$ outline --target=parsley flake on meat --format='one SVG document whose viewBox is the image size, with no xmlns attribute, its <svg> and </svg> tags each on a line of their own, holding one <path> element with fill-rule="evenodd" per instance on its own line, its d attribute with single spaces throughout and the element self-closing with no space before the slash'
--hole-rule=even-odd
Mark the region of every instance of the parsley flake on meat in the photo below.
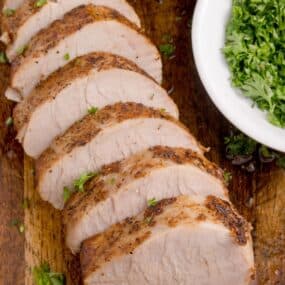
<svg viewBox="0 0 285 285">
<path fill-rule="evenodd" d="M 97 113 L 99 109 L 98 108 L 93 106 L 94 107 L 89 108 L 88 111 L 89 114 L 96 114 Z"/>
<path fill-rule="evenodd" d="M 14 15 L 15 13 L 15 9 L 7 8 L 3 10 L 3 15 L 7 17 L 10 17 Z"/>
<path fill-rule="evenodd" d="M 157 205 L 157 200 L 154 198 L 153 198 L 149 200 L 148 199 L 147 203 L 149 207 L 153 207 Z"/>
<path fill-rule="evenodd" d="M 46 4 L 47 4 L 47 0 L 38 0 L 36 1 L 34 6 L 36 7 L 34 8 L 40 8 Z"/>
<path fill-rule="evenodd" d="M 82 174 L 79 179 L 75 180 L 74 185 L 75 189 L 80 192 L 84 192 L 84 186 L 89 180 L 98 175 L 97 173 L 90 173 L 86 174 Z"/>
</svg>

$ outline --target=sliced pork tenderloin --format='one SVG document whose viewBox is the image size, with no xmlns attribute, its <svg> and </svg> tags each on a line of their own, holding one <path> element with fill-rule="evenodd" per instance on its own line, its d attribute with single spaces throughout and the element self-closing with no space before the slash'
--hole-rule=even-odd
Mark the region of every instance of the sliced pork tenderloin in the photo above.
<svg viewBox="0 0 285 285">
<path fill-rule="evenodd" d="M 6 44 L 9 44 L 6 52 L 10 61 L 14 59 L 17 55 L 17 50 L 23 46 L 28 44 L 31 38 L 43 29 L 62 17 L 71 10 L 81 5 L 91 4 L 99 6 L 104 6 L 115 10 L 139 27 L 140 27 L 140 21 L 134 9 L 124 0 L 65 0 L 49 1 L 44 5 L 40 7 L 36 7 L 35 0 L 27 0 L 16 10 L 14 14 L 8 17 L 3 16 L 2 25 L 2 38 L 7 39 Z"/>
<path fill-rule="evenodd" d="M 38 33 L 31 41 L 28 47 L 14 60 L 12 64 L 10 87 L 6 92 L 6 96 L 11 99 L 18 100 L 28 95 L 35 86 L 49 75 L 75 58 L 89 53 L 98 51 L 111 53 L 125 57 L 135 63 L 159 83 L 162 81 L 162 64 L 160 55 L 157 49 L 145 35 L 133 24 L 114 10 L 105 7 L 88 5 L 76 8 L 64 16 L 64 18 L 53 23 L 52 25 Z"/>
<path fill-rule="evenodd" d="M 61 134 L 74 123 L 83 118 L 92 107 L 99 108 L 119 102 L 134 102 L 158 109 L 163 109 L 175 118 L 178 118 L 178 111 L 177 107 L 168 95 L 166 91 L 133 63 L 121 57 L 115 55 L 102 53 L 92 53 L 76 59 L 54 73 L 36 87 L 28 97 L 18 104 L 14 111 L 14 118 L 15 126 L 18 131 L 18 139 L 23 145 L 25 152 L 32 157 L 38 157 L 50 144 L 55 137 Z"/>
<path fill-rule="evenodd" d="M 146 107 L 141 104 L 129 103 L 118 103 L 118 104 L 107 106 L 96 113 L 87 116 L 82 120 L 76 123 L 61 136 L 54 141 L 51 145 L 40 157 L 37 162 L 38 189 L 43 199 L 50 202 L 55 207 L 60 209 L 64 206 L 63 193 L 64 187 L 71 187 L 74 180 L 79 178 L 81 174 L 92 172 L 99 170 L 102 166 L 125 158 L 132 154 L 157 145 L 163 145 L 171 147 L 180 147 L 189 148 L 202 154 L 204 150 L 184 126 L 175 119 L 171 117 L 163 110 L 159 111 L 151 108 Z"/>
<path fill-rule="evenodd" d="M 223 180 L 223 172 L 215 165 L 191 150 L 180 148 L 172 148 L 161 146 L 158 146 L 134 155 L 122 161 L 114 163 L 110 165 L 104 166 L 99 175 L 92 179 L 85 187 L 85 192 L 76 192 L 72 198 L 68 201 L 64 209 L 63 216 L 66 232 L 66 243 L 73 253 L 78 252 L 82 241 L 104 231 L 112 225 L 122 221 L 128 217 L 137 215 L 147 207 L 147 202 L 153 199 L 158 200 L 176 197 L 182 195 L 188 195 L 198 200 L 202 201 L 209 195 L 214 195 L 224 199 L 228 199 L 228 193 Z"/>
<path fill-rule="evenodd" d="M 4 0 L 3 3 L 4 1 L 3 6 L 3 11 L 7 10 L 5 9 L 10 9 L 15 10 L 19 8 L 24 2 L 25 4 L 25 0 Z"/>
<path fill-rule="evenodd" d="M 84 285 L 106 284 L 111 285 L 187 285 L 191 284 L 200 285 L 243 285 L 250 284 L 254 274 L 254 265 L 252 243 L 250 233 L 250 226 L 233 208 L 230 203 L 210 195 L 202 202 L 198 202 L 187 196 L 178 196 L 180 197 L 160 201 L 154 206 L 150 207 L 138 216 L 126 219 L 124 222 L 114 225 L 104 232 L 84 242 L 81 252 L 81 261 Z"/>
</svg>

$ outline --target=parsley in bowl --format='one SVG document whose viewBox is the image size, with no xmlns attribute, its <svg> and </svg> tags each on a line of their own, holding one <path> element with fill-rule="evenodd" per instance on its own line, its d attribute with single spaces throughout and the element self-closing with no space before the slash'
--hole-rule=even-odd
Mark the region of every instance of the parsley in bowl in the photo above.
<svg viewBox="0 0 285 285">
<path fill-rule="evenodd" d="M 232 74 L 231 78 L 233 86 L 240 88 L 243 95 L 250 98 L 259 108 L 267 113 L 267 117 L 270 123 L 282 128 L 285 127 L 285 0 L 233 0 L 231 17 L 227 26 L 226 33 L 226 44 L 223 50 Z"/>
<path fill-rule="evenodd" d="M 202 82 L 208 94 L 215 105 L 231 123 L 248 136 L 260 143 L 278 151 L 285 152 L 285 7 L 285 0 L 197 0 L 196 6 L 192 22 L 192 44 L 195 63 Z"/>
</svg>

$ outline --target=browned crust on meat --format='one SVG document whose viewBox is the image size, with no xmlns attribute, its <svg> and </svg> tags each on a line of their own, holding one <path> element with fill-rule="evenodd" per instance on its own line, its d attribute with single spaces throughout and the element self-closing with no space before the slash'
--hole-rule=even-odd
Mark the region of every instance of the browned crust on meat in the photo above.
<svg viewBox="0 0 285 285">
<path fill-rule="evenodd" d="M 214 176 L 224 181 L 223 176 L 223 171 L 215 164 L 210 162 L 206 159 L 196 154 L 191 150 L 189 149 L 177 148 L 165 147 L 157 146 L 150 149 L 152 151 L 155 158 L 159 158 L 168 159 L 178 164 L 188 163 L 192 163 L 196 166 Z"/>
<path fill-rule="evenodd" d="M 41 7 L 36 7 L 35 4 L 35 0 L 26 0 L 15 12 L 12 16 L 6 17 L 2 17 L 2 27 L 4 32 L 7 32 L 12 42 L 14 41 L 21 26 L 35 14 L 45 7 L 45 4 Z"/>
<path fill-rule="evenodd" d="M 251 267 L 251 271 L 250 278 L 252 281 L 256 280 L 256 269 L 254 266 L 252 269 Z"/>
<path fill-rule="evenodd" d="M 122 163 L 121 161 L 117 161 L 117 162 L 112 163 L 108 165 L 103 166 L 100 171 L 100 175 L 102 176 L 107 175 L 114 173 L 118 173 L 120 172 L 122 167 Z"/>
<path fill-rule="evenodd" d="M 24 54 L 16 57 L 12 64 L 12 77 L 17 71 L 20 66 L 27 60 L 31 58 L 36 58 L 43 54 L 47 53 L 47 51 L 55 47 L 60 41 L 86 26 L 95 22 L 102 21 L 115 20 L 123 24 L 128 26 L 133 29 L 142 34 L 142 32 L 138 29 L 136 25 L 132 23 L 116 11 L 102 6 L 83 5 L 74 9 L 65 15 L 63 19 L 58 20 L 51 24 L 48 28 L 44 29 L 38 33 L 35 37 L 33 37 Z"/>
<path fill-rule="evenodd" d="M 85 187 L 85 192 L 75 193 L 65 206 L 63 213 L 64 224 L 72 228 L 90 208 L 94 208 L 97 204 L 105 200 L 111 193 L 115 193 L 119 188 L 133 180 L 144 177 L 152 171 L 152 170 L 162 168 L 176 164 L 191 164 L 215 177 L 224 183 L 222 170 L 214 164 L 191 150 L 182 148 L 172 148 L 164 146 L 156 146 L 148 150 L 121 161 L 108 165 L 104 166 L 100 172 L 99 176 L 93 178 Z M 113 177 L 113 183 L 108 183 L 111 181 L 106 180 L 107 177 Z M 227 193 L 226 186 L 225 188 L 225 193 Z"/>
<path fill-rule="evenodd" d="M 3 31 L 8 33 L 10 40 L 11 38 L 12 43 L 16 37 L 17 33 L 19 29 L 30 17 L 44 7 L 39 8 L 35 7 L 35 1 L 33 0 L 26 0 L 15 12 L 12 16 L 7 17 L 3 16 L 2 23 Z"/>
<path fill-rule="evenodd" d="M 106 199 L 108 195 L 108 190 L 105 181 L 101 179 L 101 174 L 99 176 L 93 179 L 85 186 L 85 190 L 81 195 L 77 195 L 80 193 L 74 193 L 73 197 L 66 203 L 63 213 L 63 223 L 65 227 L 72 225 L 81 218 L 81 215 L 86 211 L 90 204 L 95 205 L 102 201 Z M 92 191 L 91 189 L 96 189 L 96 191 Z M 76 216 L 76 212 L 78 215 L 80 216 Z M 88 204 L 87 199 L 89 202 Z"/>
<path fill-rule="evenodd" d="M 135 217 L 129 218 L 122 222 L 112 226 L 102 234 L 99 234 L 83 242 L 80 255 L 83 278 L 87 278 L 91 274 L 99 269 L 107 263 L 121 256 L 133 254 L 134 250 L 138 247 L 147 239 L 151 237 L 153 228 L 157 225 L 172 228 L 182 225 L 194 227 L 201 223 L 207 222 L 221 224 L 228 228 L 232 223 L 226 222 L 220 216 L 217 212 L 217 205 L 223 209 L 222 211 L 228 213 L 238 223 L 239 232 L 245 232 L 246 239 L 242 241 L 242 244 L 238 243 L 237 246 L 247 244 L 250 235 L 247 222 L 239 222 L 240 218 L 233 208 L 229 203 L 214 197 L 209 197 L 205 203 L 200 204 L 192 201 L 190 197 L 184 196 L 180 196 L 173 199 L 166 199 L 159 202 L 153 207 L 149 207 L 142 213 Z M 234 241 L 237 240 L 233 237 Z"/>
<path fill-rule="evenodd" d="M 114 257 L 123 255 L 128 253 L 132 254 L 135 249 L 151 236 L 151 232 L 150 228 L 156 224 L 155 218 L 163 213 L 166 207 L 176 202 L 176 197 L 171 199 L 165 199 L 159 202 L 153 207 L 149 207 L 145 212 L 142 219 L 132 218 L 128 218 L 124 221 L 113 226 L 103 233 L 89 239 L 83 243 L 80 255 L 81 255 L 81 265 L 84 276 L 88 276 L 91 272 L 98 270 L 103 264 L 111 261 Z M 125 241 L 125 236 L 134 236 L 130 239 Z"/>
<path fill-rule="evenodd" d="M 170 198 L 168 199 L 164 199 L 158 202 L 153 206 L 148 207 L 145 211 L 144 214 L 144 219 L 146 223 L 150 226 L 155 226 L 156 223 L 155 218 L 157 216 L 162 214 L 166 206 L 173 204 L 178 199 L 174 198 Z"/>
<path fill-rule="evenodd" d="M 80 121 L 76 123 L 61 136 L 54 140 L 50 148 L 41 155 L 36 164 L 38 181 L 39 181 L 42 175 L 52 167 L 52 165 L 65 155 L 71 152 L 77 147 L 83 146 L 90 142 L 97 134 L 107 126 L 111 126 L 130 119 L 147 118 L 155 118 L 168 120 L 182 128 L 187 132 L 189 131 L 185 126 L 175 119 L 167 114 L 166 112 L 153 109 L 140 104 L 132 103 L 118 103 L 113 105 L 104 107 L 94 115 L 88 115 Z M 192 138 L 194 142 L 195 140 L 189 132 L 189 138 Z"/>
<path fill-rule="evenodd" d="M 162 161 L 170 161 L 176 164 L 183 164 L 190 163 L 223 181 L 224 184 L 223 171 L 219 167 L 194 151 L 190 149 L 175 147 L 171 147 L 158 145 L 160 146 L 151 147 L 145 152 L 135 155 L 138 157 L 143 156 L 148 153 L 151 153 L 151 160 L 141 163 L 137 159 L 137 163 L 132 165 L 132 167 L 128 167 L 128 172 L 132 174 L 136 178 L 145 177 L 145 172 L 141 170 L 144 168 L 151 168 L 160 166 L 163 167 Z M 126 159 L 125 160 L 116 162 L 108 165 L 103 166 L 100 172 L 101 176 L 122 172 L 123 167 L 122 164 L 124 163 L 128 164 L 130 160 Z M 158 163 L 156 159 L 160 159 Z"/>
<path fill-rule="evenodd" d="M 100 267 L 100 262 L 94 262 L 94 256 L 102 255 L 103 250 L 105 258 L 104 263 L 110 262 L 115 256 L 119 256 L 123 255 L 124 251 L 128 251 L 131 255 L 135 249 L 147 239 L 150 237 L 151 233 L 150 231 L 144 231 L 136 237 L 136 239 L 132 242 L 127 244 L 122 247 L 116 246 L 117 243 L 121 241 L 121 237 L 123 236 L 124 232 L 121 225 L 117 225 L 117 227 L 113 227 L 111 232 L 108 232 L 104 235 L 98 236 L 96 241 L 97 245 L 91 246 L 87 244 L 89 243 L 84 243 L 80 254 L 81 258 L 81 266 L 84 276 L 88 276 L 91 273 L 99 269 Z M 108 240 L 108 244 L 104 244 L 104 246 L 102 246 L 100 241 L 104 239 Z M 133 224 L 133 229 L 135 229 L 137 225 Z"/>
<path fill-rule="evenodd" d="M 221 221 L 231 232 L 236 242 L 240 245 L 246 245 L 250 238 L 250 230 L 251 228 L 249 223 L 241 216 L 237 212 L 230 203 L 230 202 L 222 200 L 218 198 L 213 196 L 209 196 L 206 201 L 206 207 L 212 211 L 219 221 Z"/>
<path fill-rule="evenodd" d="M 29 121 L 33 113 L 38 107 L 47 102 L 55 99 L 58 94 L 75 80 L 86 76 L 93 70 L 95 69 L 99 72 L 105 70 L 116 68 L 136 72 L 145 76 L 153 80 L 153 79 L 142 70 L 135 64 L 125 58 L 115 55 L 102 52 L 92 53 L 77 58 L 50 75 L 47 79 L 43 81 L 33 90 L 31 94 L 18 104 L 14 110 L 14 120 L 15 126 L 18 131 Z"/>
</svg>

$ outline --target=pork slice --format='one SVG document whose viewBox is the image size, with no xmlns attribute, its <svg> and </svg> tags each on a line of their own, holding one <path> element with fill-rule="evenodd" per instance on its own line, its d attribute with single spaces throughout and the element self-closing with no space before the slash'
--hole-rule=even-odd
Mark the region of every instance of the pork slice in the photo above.
<svg viewBox="0 0 285 285">
<path fill-rule="evenodd" d="M 81 252 L 81 261 L 84 284 L 89 285 L 167 285 L 187 285 L 191 284 L 200 285 L 243 285 L 251 283 L 254 273 L 254 265 L 252 243 L 250 233 L 250 226 L 233 208 L 230 203 L 210 195 L 202 202 L 198 202 L 187 196 L 178 196 L 180 197 L 163 200 L 152 206 L 136 217 L 129 218 L 122 222 L 111 227 L 103 233 L 95 236 L 84 242 Z"/>
<path fill-rule="evenodd" d="M 9 45 L 6 52 L 9 59 L 12 60 L 17 56 L 17 50 L 28 43 L 32 37 L 55 21 L 62 18 L 67 13 L 71 10 L 81 5 L 91 4 L 99 6 L 104 6 L 115 10 L 139 27 L 140 27 L 140 21 L 134 9 L 124 0 L 65 0 L 49 1 L 44 5 L 40 7 L 35 7 L 35 0 L 27 0 L 15 11 L 14 15 L 7 17 L 3 17 L 2 24 L 2 37 L 9 40 L 5 43 Z"/>
<path fill-rule="evenodd" d="M 224 199 L 228 199 L 228 192 L 225 186 L 223 178 L 223 172 L 215 165 L 191 150 L 180 148 L 172 148 L 161 146 L 157 146 L 110 165 L 104 166 L 99 175 L 91 180 L 85 188 L 85 192 L 76 192 L 73 197 L 69 200 L 64 209 L 64 221 L 66 232 L 66 243 L 73 253 L 78 252 L 82 241 L 104 231 L 112 225 L 122 221 L 126 218 L 137 215 L 147 207 L 147 202 L 153 199 L 157 201 L 162 199 L 175 197 L 181 195 L 188 195 L 198 200 L 203 200 L 209 195 L 215 195 Z"/>
<path fill-rule="evenodd" d="M 84 173 L 93 172 L 99 170 L 102 166 L 125 158 L 132 154 L 157 145 L 163 145 L 173 147 L 182 147 L 189 148 L 200 153 L 204 150 L 184 126 L 165 112 L 146 107 L 141 104 L 131 103 L 118 103 L 102 109 L 94 115 L 89 115 L 79 122 L 75 124 L 60 137 L 55 140 L 51 145 L 40 157 L 37 162 L 38 189 L 43 199 L 50 202 L 55 207 L 60 209 L 64 206 L 63 195 L 63 187 L 72 187 L 74 180 Z"/>
<path fill-rule="evenodd" d="M 159 83 L 162 81 L 162 64 L 160 55 L 157 49 L 145 35 L 133 24 L 117 12 L 108 8 L 100 6 L 87 5 L 78 7 L 67 13 L 63 19 L 56 21 L 47 28 L 38 33 L 32 40 L 22 55 L 19 55 L 12 63 L 12 67 L 10 85 L 6 92 L 6 96 L 11 99 L 18 100 L 28 95 L 35 86 L 53 72 L 75 58 L 89 53 L 98 51 L 111 53 L 125 57 L 135 63 Z"/>
<path fill-rule="evenodd" d="M 121 57 L 115 55 L 103 53 L 92 53 L 76 59 L 51 75 L 37 86 L 28 97 L 18 104 L 14 111 L 14 120 L 16 128 L 18 131 L 18 139 L 23 145 L 25 152 L 30 156 L 36 158 L 47 148 L 55 137 L 61 134 L 74 123 L 84 117 L 92 107 L 99 108 L 119 102 L 137 102 L 158 109 L 163 109 L 175 118 L 178 118 L 178 111 L 177 107 L 165 90 L 133 63 Z"/>
<path fill-rule="evenodd" d="M 26 1 L 24 0 L 4 0 L 3 3 L 3 10 L 8 9 L 6 8 L 11 9 L 17 9 Z"/>
</svg>

